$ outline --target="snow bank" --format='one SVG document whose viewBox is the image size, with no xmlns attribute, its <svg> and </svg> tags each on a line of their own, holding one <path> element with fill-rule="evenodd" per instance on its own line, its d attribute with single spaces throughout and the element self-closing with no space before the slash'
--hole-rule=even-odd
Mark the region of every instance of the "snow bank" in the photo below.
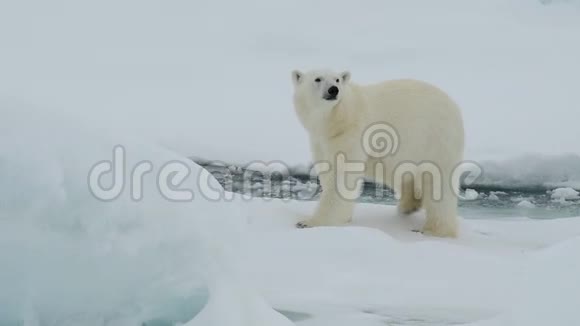
<svg viewBox="0 0 580 326">
<path fill-rule="evenodd" d="M 238 274 L 225 253 L 243 238 L 245 223 L 236 204 L 208 199 L 208 195 L 219 195 L 223 190 L 213 177 L 197 181 L 202 169 L 186 158 L 160 147 L 142 143 L 128 136 L 97 132 L 83 121 L 47 111 L 31 109 L 20 103 L 2 102 L 0 106 L 3 114 L 0 124 L 0 257 L 0 325 L 88 325 L 106 322 L 110 325 L 138 325 L 153 320 L 184 322 L 192 318 L 203 306 L 206 299 L 204 288 L 208 283 L 219 284 Z M 108 201 L 97 198 L 88 185 L 90 168 L 103 161 L 120 162 L 119 157 L 113 158 L 113 147 L 121 144 L 125 150 L 123 186 L 118 198 Z M 174 174 L 164 180 L 160 175 L 167 163 L 177 164 L 188 169 L 189 174 L 181 183 Z M 218 306 L 221 311 L 232 309 L 238 301 L 244 301 L 245 283 L 241 283 L 230 290 L 229 306 Z M 152 171 L 142 177 L 141 188 L 134 183 L 129 173 L 142 162 L 149 162 Z M 108 172 L 101 177 L 101 188 L 116 187 L 116 176 Z M 185 200 L 168 196 L 179 190 L 190 192 L 194 198 Z M 259 316 L 270 309 L 263 300 L 254 313 L 247 305 L 247 312 Z M 135 189 L 142 189 L 142 199 L 131 198 Z M 210 286 L 210 298 L 216 298 Z"/>
<path fill-rule="evenodd" d="M 190 321 L 182 326 L 221 326 L 225 325 L 238 326 L 290 326 L 294 324 L 282 314 L 272 309 L 261 296 L 257 294 L 256 290 L 247 285 L 247 280 L 232 279 L 230 275 L 217 275 L 216 280 L 210 284 L 210 298 L 203 310 Z"/>
<path fill-rule="evenodd" d="M 548 155 L 529 154 L 516 158 L 507 160 L 485 161 L 478 162 L 482 168 L 483 172 L 482 176 L 471 186 L 481 186 L 508 189 L 526 188 L 540 190 L 551 189 L 561 187 L 568 187 L 580 189 L 580 155 L 575 154 L 555 155 Z"/>
</svg>

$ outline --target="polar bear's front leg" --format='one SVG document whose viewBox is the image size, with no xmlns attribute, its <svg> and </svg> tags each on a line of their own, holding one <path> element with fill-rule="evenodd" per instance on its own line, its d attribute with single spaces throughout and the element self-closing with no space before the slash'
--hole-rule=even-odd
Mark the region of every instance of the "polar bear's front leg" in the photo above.
<svg viewBox="0 0 580 326">
<path fill-rule="evenodd" d="M 314 214 L 311 218 L 297 223 L 297 228 L 305 228 L 319 226 L 335 226 L 345 224 L 351 221 L 354 209 L 355 199 L 351 198 L 345 198 L 341 191 L 339 190 L 341 186 L 338 179 L 333 171 L 329 171 L 327 176 L 321 178 L 322 191 L 320 201 Z M 362 182 L 354 181 L 349 182 L 354 185 L 354 189 L 349 189 L 348 192 L 360 193 L 362 186 Z"/>
<path fill-rule="evenodd" d="M 320 174 L 320 179 L 322 191 L 319 203 L 313 216 L 309 219 L 297 223 L 297 228 L 303 228 L 319 226 L 335 226 L 345 224 L 351 221 L 354 209 L 354 205 L 356 200 L 359 196 L 362 189 L 365 166 L 364 156 L 359 153 L 360 149 L 355 146 L 342 146 L 332 146 L 328 152 L 334 154 L 323 156 L 327 159 L 323 162 L 330 164 L 330 171 L 325 172 Z M 324 161 L 318 158 L 314 157 L 318 162 Z M 319 154 L 322 158 L 321 150 Z"/>
</svg>

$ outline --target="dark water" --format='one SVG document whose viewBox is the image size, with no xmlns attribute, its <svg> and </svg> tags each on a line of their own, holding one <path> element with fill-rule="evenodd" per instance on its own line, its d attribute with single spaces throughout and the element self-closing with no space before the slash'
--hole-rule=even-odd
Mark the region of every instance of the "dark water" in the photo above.
<svg viewBox="0 0 580 326">
<path fill-rule="evenodd" d="M 512 188 L 504 186 L 500 188 L 490 186 L 476 185 L 470 186 L 469 190 L 463 189 L 465 199 L 460 199 L 459 205 L 460 215 L 467 218 L 512 217 L 527 217 L 539 219 L 580 216 L 580 200 L 553 201 L 548 189 L 538 187 Z M 248 170 L 240 166 L 202 161 L 196 162 L 207 169 L 220 183 L 228 191 L 258 197 L 303 200 L 318 200 L 321 188 L 317 179 L 301 173 L 291 171 L 288 175 L 274 174 L 265 177 L 263 172 Z M 366 181 L 359 202 L 393 205 L 397 203 L 393 191 L 386 186 Z"/>
</svg>

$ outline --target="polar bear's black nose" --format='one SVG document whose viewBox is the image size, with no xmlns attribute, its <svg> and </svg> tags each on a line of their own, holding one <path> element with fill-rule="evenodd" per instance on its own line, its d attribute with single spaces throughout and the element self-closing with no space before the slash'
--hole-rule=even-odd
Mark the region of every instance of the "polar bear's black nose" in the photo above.
<svg viewBox="0 0 580 326">
<path fill-rule="evenodd" d="M 338 96 L 339 91 L 338 87 L 334 86 L 331 86 L 328 90 L 328 94 L 332 96 L 336 97 L 337 94 Z"/>
</svg>

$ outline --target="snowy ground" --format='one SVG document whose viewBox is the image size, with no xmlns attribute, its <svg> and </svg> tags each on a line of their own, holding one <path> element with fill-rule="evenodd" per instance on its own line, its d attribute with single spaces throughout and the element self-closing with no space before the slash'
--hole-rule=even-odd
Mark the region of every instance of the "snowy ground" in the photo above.
<svg viewBox="0 0 580 326">
<path fill-rule="evenodd" d="M 580 321 L 574 308 L 580 300 L 580 285 L 577 275 L 580 270 L 580 261 L 577 251 L 580 247 L 580 218 L 534 221 L 523 218 L 498 221 L 482 220 L 463 220 L 461 236 L 457 240 L 435 239 L 412 231 L 420 228 L 424 216 L 420 213 L 408 218 L 398 218 L 395 207 L 366 204 L 358 205 L 353 224 L 347 227 L 294 230 L 294 223 L 313 209 L 314 203 L 253 200 L 244 204 L 252 233 L 251 240 L 245 248 L 250 253 L 241 256 L 253 281 L 275 307 L 283 310 L 304 313 L 311 316 L 297 325 L 444 325 L 467 324 L 492 318 L 490 325 L 574 325 Z"/>
</svg>

